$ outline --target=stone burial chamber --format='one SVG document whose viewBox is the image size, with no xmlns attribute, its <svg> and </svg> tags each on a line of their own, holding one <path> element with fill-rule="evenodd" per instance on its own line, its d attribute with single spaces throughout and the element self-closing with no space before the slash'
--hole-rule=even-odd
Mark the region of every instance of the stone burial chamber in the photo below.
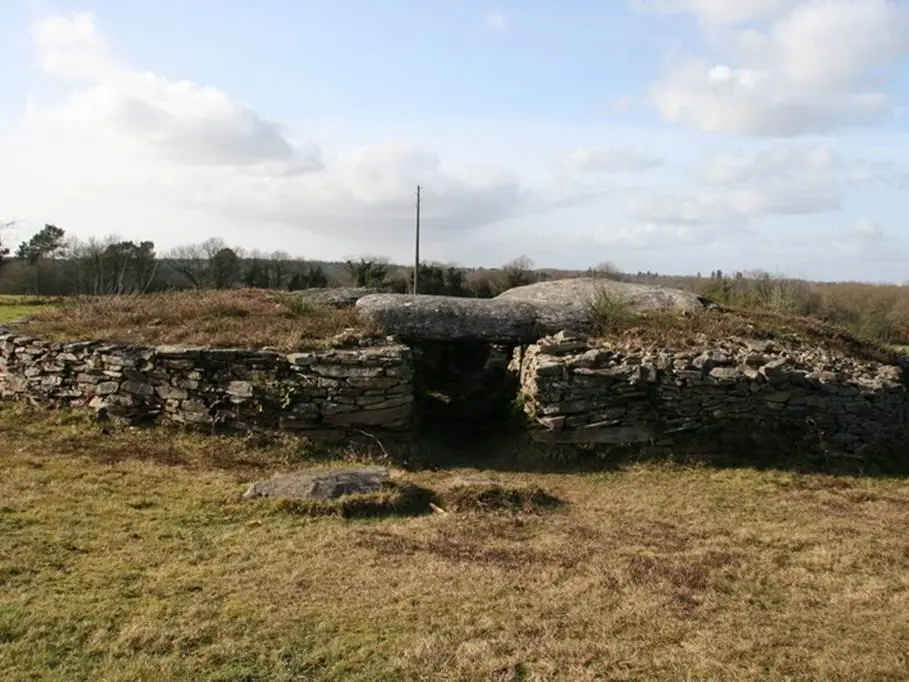
<svg viewBox="0 0 909 682">
<path fill-rule="evenodd" d="M 624 337 L 594 337 L 582 331 L 598 296 L 610 296 L 635 311 L 669 311 L 684 316 L 729 314 L 694 293 L 580 277 L 519 287 L 490 300 L 386 294 L 353 289 L 327 298 L 335 305 L 353 305 L 365 326 L 388 336 L 366 335 L 305 352 L 283 353 L 266 349 L 242 349 L 122 346 L 93 341 L 54 342 L 31 337 L 13 329 L 0 332 L 0 397 L 95 411 L 133 424 L 167 422 L 211 430 L 292 432 L 315 438 L 350 438 L 358 434 L 412 438 L 450 424 L 455 434 L 500 432 L 518 404 L 526 417 L 522 426 L 539 442 L 679 450 L 687 448 L 769 453 L 781 456 L 808 450 L 855 459 L 906 458 L 903 445 L 909 435 L 906 359 L 831 350 L 805 337 L 762 338 L 759 333 L 679 339 L 673 332 L 647 344 Z"/>
</svg>

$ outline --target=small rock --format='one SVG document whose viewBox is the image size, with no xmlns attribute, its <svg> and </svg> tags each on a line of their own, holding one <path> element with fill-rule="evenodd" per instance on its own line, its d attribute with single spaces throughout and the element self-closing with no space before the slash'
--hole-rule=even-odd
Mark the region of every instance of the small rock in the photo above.
<svg viewBox="0 0 909 682">
<path fill-rule="evenodd" d="M 243 398 L 251 398 L 254 394 L 254 388 L 251 382 L 245 381 L 231 381 L 228 385 L 226 392 L 228 395 Z"/>
<path fill-rule="evenodd" d="M 742 374 L 740 370 L 734 367 L 715 367 L 708 372 L 710 377 L 719 381 L 733 381 L 742 377 Z"/>
</svg>

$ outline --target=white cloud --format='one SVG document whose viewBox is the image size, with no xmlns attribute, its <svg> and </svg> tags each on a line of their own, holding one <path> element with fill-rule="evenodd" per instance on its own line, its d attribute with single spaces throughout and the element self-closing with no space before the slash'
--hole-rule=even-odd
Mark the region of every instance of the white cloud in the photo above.
<svg viewBox="0 0 909 682">
<path fill-rule="evenodd" d="M 845 172 L 850 166 L 827 146 L 794 147 L 789 145 L 775 145 L 752 154 L 739 151 L 715 153 L 707 158 L 694 176 L 702 179 L 707 186 L 687 193 L 654 193 L 633 198 L 625 203 L 628 217 L 643 224 L 678 226 L 722 225 L 739 229 L 756 219 L 769 216 L 807 215 L 839 210 Z"/>
<path fill-rule="evenodd" d="M 872 85 L 871 76 L 909 52 L 909 6 L 886 0 L 804 0 L 796 2 L 714 2 L 691 0 L 659 3 L 655 6 L 663 12 L 692 13 L 708 26 L 708 36 L 719 51 L 712 59 L 701 56 L 674 57 L 650 91 L 651 101 L 666 121 L 687 125 L 704 132 L 763 136 L 790 136 L 876 122 L 894 111 L 889 96 Z M 757 19 L 770 20 L 767 26 L 731 26 Z"/>
<path fill-rule="evenodd" d="M 843 262 L 856 267 L 897 251 L 898 239 L 870 220 L 853 222 L 835 213 L 842 203 L 857 211 L 855 189 L 874 189 L 875 217 L 884 220 L 890 198 L 878 190 L 909 187 L 909 176 L 894 159 L 905 157 L 906 138 L 899 131 L 798 145 L 744 140 L 723 145 L 697 163 L 703 139 L 684 129 L 652 125 L 628 114 L 608 125 L 514 120 L 369 120 L 353 111 L 342 119 L 319 120 L 320 111 L 299 111 L 294 126 L 286 126 L 213 84 L 179 80 L 187 74 L 145 72 L 113 49 L 89 15 L 50 16 L 32 26 L 34 57 L 44 82 L 33 83 L 23 123 L 2 126 L 0 155 L 17 163 L 0 165 L 7 217 L 23 218 L 22 234 L 48 220 L 82 236 L 115 232 L 127 238 L 154 238 L 161 251 L 174 244 L 220 235 L 236 246 L 278 248 L 309 257 L 341 257 L 359 252 L 383 253 L 399 260 L 411 258 L 415 186 L 423 185 L 424 246 L 427 257 L 491 265 L 527 251 L 543 266 L 611 259 L 645 269 L 685 270 L 736 267 L 785 267 L 794 258 L 782 230 L 814 239 L 801 255 L 829 269 Z M 900 25 L 866 11 L 864 22 L 846 20 L 859 11 L 832 0 L 842 14 L 827 15 L 824 42 L 800 16 L 821 17 L 812 2 L 691 2 L 661 3 L 658 11 L 693 14 L 707 46 L 701 55 L 671 63 L 653 92 L 656 101 L 686 127 L 729 133 L 793 135 L 878 120 L 892 106 L 882 89 L 888 66 L 902 48 Z M 645 98 L 616 91 L 600 107 L 637 113 Z M 831 53 L 830 39 L 841 41 L 846 56 Z M 845 35 L 846 23 L 857 27 L 859 37 Z M 861 37 L 877 30 L 880 45 Z M 838 262 L 829 257 L 827 246 L 838 249 Z M 801 35 L 807 35 L 804 55 L 798 50 Z M 508 26 L 504 14 L 490 28 Z"/>
<path fill-rule="evenodd" d="M 655 225 L 692 226 L 739 221 L 741 217 L 726 196 L 714 193 L 689 194 L 665 194 L 655 193 L 648 196 L 637 197 L 626 201 L 626 212 L 630 218 L 643 224 Z"/>
<path fill-rule="evenodd" d="M 894 262 L 905 261 L 908 252 L 906 244 L 895 238 L 884 230 L 881 224 L 871 218 L 861 218 L 851 223 L 833 231 L 824 243 L 832 252 L 859 262 L 871 263 Z"/>
<path fill-rule="evenodd" d="M 634 173 L 647 171 L 662 165 L 663 161 L 658 158 L 637 152 L 625 150 L 613 147 L 606 147 L 596 148 L 578 148 L 556 158 L 556 165 L 567 170 L 586 172 L 615 173 Z"/>
<path fill-rule="evenodd" d="M 714 227 L 702 225 L 688 224 L 643 223 L 635 225 L 616 228 L 605 228 L 581 235 L 577 241 L 589 249 L 591 245 L 616 247 L 646 250 L 669 246 L 674 249 L 709 244 L 722 236 Z"/>
<path fill-rule="evenodd" d="M 702 167 L 701 174 L 709 184 L 722 185 L 752 181 L 766 181 L 784 178 L 788 180 L 808 176 L 814 178 L 825 177 L 844 166 L 844 162 L 836 152 L 828 146 L 820 145 L 805 147 L 797 147 L 783 144 L 764 149 L 755 154 L 747 154 L 740 151 L 716 153 L 707 158 Z"/>
<path fill-rule="evenodd" d="M 800 145 L 776 144 L 751 154 L 738 151 L 719 152 L 711 155 L 702 164 L 698 175 L 708 185 L 735 189 L 756 188 L 762 191 L 772 190 L 795 197 L 801 194 L 810 204 L 809 195 L 825 204 L 833 204 L 833 197 L 845 194 L 848 190 L 875 186 L 904 190 L 909 184 L 907 173 L 895 161 L 878 159 L 872 160 L 844 155 L 836 151 L 828 144 Z M 821 199 L 828 196 L 829 201 Z"/>
<path fill-rule="evenodd" d="M 362 237 L 376 236 L 385 227 L 393 226 L 408 234 L 414 215 L 414 193 L 417 184 L 423 184 L 422 201 L 423 216 L 435 231 L 462 231 L 522 214 L 547 211 L 583 197 L 582 192 L 569 188 L 562 194 L 525 188 L 511 173 L 492 168 L 446 170 L 436 156 L 421 149 L 398 143 L 381 143 L 365 147 L 341 151 L 329 158 L 322 172 L 300 177 L 255 177 L 247 175 L 227 174 L 213 182 L 210 175 L 184 178 L 181 200 L 194 208 L 221 212 L 226 216 L 245 216 L 301 226 L 330 225 L 347 235 Z"/>
<path fill-rule="evenodd" d="M 507 25 L 507 19 L 504 13 L 498 12 L 487 14 L 486 19 L 486 25 L 490 28 L 498 30 L 504 29 Z"/>
<path fill-rule="evenodd" d="M 822 2 L 814 1 L 797 4 L 792 12 L 773 26 L 768 35 L 767 57 L 792 84 L 814 89 L 838 89 L 852 87 L 873 69 L 885 66 L 909 51 L 909 8 L 892 0 L 828 0 Z"/>
<path fill-rule="evenodd" d="M 109 76 L 120 68 L 110 48 L 96 32 L 92 15 L 85 13 L 75 13 L 68 16 L 50 15 L 32 25 L 31 34 L 37 53 L 39 66 L 47 74 L 68 81 L 90 81 Z"/>
<path fill-rule="evenodd" d="M 67 136 L 87 137 L 116 146 L 124 145 L 138 152 L 152 153 L 178 163 L 207 165 L 248 166 L 260 165 L 283 172 L 311 171 L 319 168 L 318 153 L 308 148 L 298 148 L 279 125 L 258 115 L 249 107 L 230 99 L 227 94 L 213 87 L 203 87 L 187 81 L 174 82 L 154 73 L 134 71 L 123 66 L 97 31 L 90 15 L 75 14 L 67 17 L 50 16 L 34 24 L 32 34 L 39 64 L 44 73 L 63 82 L 77 82 L 77 87 L 60 100 L 48 103 L 31 100 L 27 120 L 35 129 L 59 132 Z"/>
<path fill-rule="evenodd" d="M 201 215 L 227 232 L 262 225 L 279 225 L 337 243 L 351 240 L 385 253 L 411 240 L 415 185 L 424 184 L 424 216 L 432 225 L 430 236 L 478 228 L 512 217 L 548 211 L 596 198 L 601 190 L 570 183 L 528 186 L 514 173 L 487 167 L 450 168 L 431 151 L 396 141 L 374 143 L 350 149 L 323 149 L 311 142 L 302 144 L 284 127 L 216 88 L 126 67 L 97 30 L 91 15 L 48 16 L 34 25 L 32 35 L 36 58 L 45 76 L 71 89 L 54 101 L 31 99 L 26 113 L 26 132 L 6 141 L 5 153 L 26 160 L 3 182 L 6 188 L 20 188 L 18 203 L 39 215 L 51 207 L 32 189 L 42 183 L 47 190 L 56 185 L 55 205 L 73 206 L 78 195 L 79 215 L 86 215 L 90 203 L 99 214 L 112 194 L 125 203 L 130 196 L 137 206 L 148 202 Z M 54 172 L 42 170 L 53 158 Z"/>
</svg>

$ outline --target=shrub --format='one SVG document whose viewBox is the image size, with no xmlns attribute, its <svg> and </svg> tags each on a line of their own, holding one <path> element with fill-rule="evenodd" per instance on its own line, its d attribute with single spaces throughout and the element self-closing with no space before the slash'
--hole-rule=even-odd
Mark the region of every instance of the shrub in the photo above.
<svg viewBox="0 0 909 682">
<path fill-rule="evenodd" d="M 630 327 L 638 317 L 636 312 L 628 300 L 620 295 L 601 289 L 595 295 L 588 305 L 587 318 L 588 332 L 598 335 L 605 335 L 618 333 Z"/>
</svg>

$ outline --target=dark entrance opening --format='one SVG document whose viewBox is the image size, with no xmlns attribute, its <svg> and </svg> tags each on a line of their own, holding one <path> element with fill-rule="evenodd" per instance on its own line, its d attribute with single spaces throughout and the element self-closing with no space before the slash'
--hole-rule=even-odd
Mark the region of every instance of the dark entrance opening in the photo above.
<svg viewBox="0 0 909 682">
<path fill-rule="evenodd" d="M 415 385 L 417 426 L 422 435 L 437 441 L 474 442 L 503 434 L 515 425 L 515 402 L 519 389 L 519 375 L 507 369 L 515 348 L 472 342 L 433 342 L 414 345 Z"/>
</svg>

